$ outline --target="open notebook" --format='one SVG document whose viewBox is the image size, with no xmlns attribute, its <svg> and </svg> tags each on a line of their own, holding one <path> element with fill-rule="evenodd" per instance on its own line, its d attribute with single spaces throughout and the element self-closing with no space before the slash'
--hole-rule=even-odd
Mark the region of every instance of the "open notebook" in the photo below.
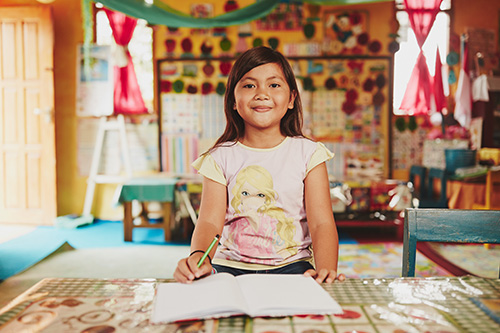
<svg viewBox="0 0 500 333">
<path fill-rule="evenodd" d="M 191 284 L 171 283 L 158 284 L 151 321 L 153 323 L 225 317 L 245 314 L 253 317 L 266 316 L 280 316 L 318 314 L 336 314 L 343 313 L 340 305 L 316 282 L 312 278 L 301 275 L 251 274 L 235 277 L 226 273 L 220 273 L 195 281 Z"/>
</svg>

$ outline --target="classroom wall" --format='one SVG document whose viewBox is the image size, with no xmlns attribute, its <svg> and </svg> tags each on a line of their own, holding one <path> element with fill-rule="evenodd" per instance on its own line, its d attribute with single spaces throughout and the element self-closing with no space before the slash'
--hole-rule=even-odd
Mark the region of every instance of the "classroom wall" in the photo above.
<svg viewBox="0 0 500 333">
<path fill-rule="evenodd" d="M 53 10 L 55 38 L 54 63 L 55 87 L 55 115 L 56 137 L 58 209 L 58 216 L 82 212 L 87 179 L 78 175 L 77 160 L 76 156 L 77 150 L 76 134 L 77 122 L 75 110 L 76 68 L 75 70 L 77 44 L 83 41 L 83 32 L 81 24 L 81 5 L 79 0 L 56 0 L 50 5 Z M 493 29 L 498 32 L 500 1 L 496 0 L 452 0 L 454 16 L 452 23 L 452 30 L 459 34 L 463 33 L 467 27 L 475 27 Z M 387 37 L 394 27 L 392 8 L 392 3 L 348 6 L 350 8 L 370 10 L 370 32 L 382 39 Z M 113 192 L 111 188 L 97 193 L 96 200 L 101 204 L 95 207 L 95 215 L 102 218 L 116 216 L 117 211 L 112 211 L 108 214 L 102 214 L 107 208 Z M 45 6 L 34 0 L 1 0 L 1 6 L 22 5 L 32 5 Z M 175 8 L 186 8 L 189 3 L 198 1 L 175 2 Z M 254 2 L 250 0 L 238 0 L 240 5 Z M 160 48 L 155 51 L 156 56 L 163 56 Z M 221 1 L 212 1 L 217 4 Z"/>
</svg>

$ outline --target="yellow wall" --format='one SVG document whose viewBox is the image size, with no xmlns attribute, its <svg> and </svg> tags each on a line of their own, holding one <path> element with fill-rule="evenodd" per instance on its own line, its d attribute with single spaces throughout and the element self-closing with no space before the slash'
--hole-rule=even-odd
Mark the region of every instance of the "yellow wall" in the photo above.
<svg viewBox="0 0 500 333">
<path fill-rule="evenodd" d="M 86 178 L 78 176 L 77 159 L 77 144 L 76 140 L 77 120 L 75 113 L 75 100 L 76 72 L 75 68 L 77 44 L 82 42 L 83 36 L 81 21 L 80 0 L 56 0 L 49 6 L 53 7 L 55 34 L 54 67 L 55 83 L 55 104 L 57 171 L 58 215 L 82 212 L 84 197 L 86 186 Z M 467 27 L 475 27 L 493 29 L 498 32 L 500 1 L 484 0 L 453 0 L 454 11 L 454 18 L 452 22 L 452 30 L 459 34 L 463 33 Z M 388 35 L 394 30 L 392 3 L 381 3 L 366 5 L 354 5 L 346 8 L 369 11 L 369 30 L 371 38 L 378 38 L 383 44 L 382 54 L 387 54 Z M 94 213 L 99 217 L 104 218 L 118 216 L 116 211 L 107 212 L 113 190 L 108 188 L 97 193 L 95 201 L 100 203 L 95 207 Z M 155 39 L 155 43 L 158 47 L 155 53 L 159 58 L 163 56 L 164 27 L 158 27 Z M 2 0 L 2 6 L 21 5 L 34 5 L 45 6 L 33 0 Z M 185 1 L 173 6 L 185 11 L 190 3 L 198 3 L 202 1 Z M 222 13 L 222 9 L 217 7 L 222 5 L 223 1 L 212 1 L 216 4 L 216 14 Z M 240 6 L 254 2 L 251 0 L 238 0 Z M 318 21 L 316 29 L 318 38 L 322 30 Z M 278 36 L 282 43 L 286 40 L 286 36 Z M 330 7 L 330 9 L 341 9 L 347 7 Z"/>
</svg>

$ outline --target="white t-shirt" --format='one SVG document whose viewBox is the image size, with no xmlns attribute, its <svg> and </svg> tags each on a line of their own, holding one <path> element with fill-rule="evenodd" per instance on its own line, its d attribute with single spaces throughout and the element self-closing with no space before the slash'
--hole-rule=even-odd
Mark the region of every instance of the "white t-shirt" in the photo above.
<svg viewBox="0 0 500 333">
<path fill-rule="evenodd" d="M 213 263 L 239 268 L 257 270 L 278 267 L 300 260 L 308 260 L 312 258 L 311 245 L 312 241 L 309 232 L 304 204 L 304 180 L 310 170 L 334 156 L 322 143 L 299 137 L 288 137 L 276 147 L 265 149 L 251 148 L 240 143 L 228 142 L 203 155 L 192 164 L 203 176 L 227 186 L 228 204 L 221 242 L 215 255 Z"/>
</svg>

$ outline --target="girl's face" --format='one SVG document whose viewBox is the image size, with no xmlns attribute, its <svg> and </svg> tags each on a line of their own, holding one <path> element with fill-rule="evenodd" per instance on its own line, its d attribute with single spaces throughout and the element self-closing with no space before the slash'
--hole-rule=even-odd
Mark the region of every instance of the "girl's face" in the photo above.
<svg viewBox="0 0 500 333">
<path fill-rule="evenodd" d="M 262 130 L 271 129 L 277 127 L 279 130 L 280 121 L 289 108 L 293 108 L 295 96 L 291 95 L 290 90 L 280 66 L 275 63 L 269 63 L 254 68 L 245 74 L 236 85 L 234 93 L 235 97 L 235 103 L 234 108 L 244 120 L 246 131 L 252 128 Z"/>
</svg>

